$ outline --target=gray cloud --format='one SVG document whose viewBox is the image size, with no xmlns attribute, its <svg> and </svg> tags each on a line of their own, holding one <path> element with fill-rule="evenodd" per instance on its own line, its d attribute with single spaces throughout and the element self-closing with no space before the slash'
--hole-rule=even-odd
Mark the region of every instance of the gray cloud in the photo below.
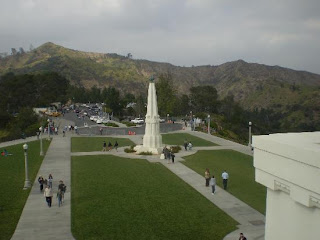
<svg viewBox="0 0 320 240">
<path fill-rule="evenodd" d="M 23 47 L 27 49 L 31 43 L 36 47 L 48 41 L 71 48 L 85 51 L 108 52 L 116 52 L 120 54 L 132 53 L 134 58 L 164 61 L 183 66 L 200 65 L 215 65 L 239 59 L 271 65 L 278 65 L 295 69 L 320 73 L 320 14 L 320 2 L 312 0 L 303 1 L 297 0 L 271 0 L 267 1 L 247 0 L 238 1 L 234 0 L 131 0 L 54 0 L 0 0 L 0 52 L 9 52 L 11 47 Z"/>
</svg>

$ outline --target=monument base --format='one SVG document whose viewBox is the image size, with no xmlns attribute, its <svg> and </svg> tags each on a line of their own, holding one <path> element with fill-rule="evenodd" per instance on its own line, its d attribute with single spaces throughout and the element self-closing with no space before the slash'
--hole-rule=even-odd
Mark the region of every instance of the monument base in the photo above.
<svg viewBox="0 0 320 240">
<path fill-rule="evenodd" d="M 152 152 L 152 154 L 161 154 L 163 150 L 163 148 L 161 147 L 157 148 L 145 147 L 142 145 L 136 145 L 138 146 L 134 147 L 134 149 L 136 152 L 138 154 L 142 152 Z"/>
</svg>

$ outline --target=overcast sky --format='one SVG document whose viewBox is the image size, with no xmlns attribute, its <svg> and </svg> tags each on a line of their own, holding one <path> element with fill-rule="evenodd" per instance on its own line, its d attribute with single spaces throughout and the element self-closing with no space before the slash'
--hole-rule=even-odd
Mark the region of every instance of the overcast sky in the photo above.
<svg viewBox="0 0 320 240">
<path fill-rule="evenodd" d="M 320 0 L 130 0 L 0 0 L 0 52 L 10 52 L 11 47 L 28 49 L 31 43 L 35 48 L 48 41 L 62 46 L 78 50 L 107 53 L 116 53 L 124 55 L 131 53 L 135 59 L 146 59 L 161 62 L 168 62 L 178 66 L 205 65 L 217 65 L 230 61 L 242 59 L 248 62 L 253 62 L 271 65 L 278 65 L 298 70 L 305 70 L 320 74 Z"/>
</svg>

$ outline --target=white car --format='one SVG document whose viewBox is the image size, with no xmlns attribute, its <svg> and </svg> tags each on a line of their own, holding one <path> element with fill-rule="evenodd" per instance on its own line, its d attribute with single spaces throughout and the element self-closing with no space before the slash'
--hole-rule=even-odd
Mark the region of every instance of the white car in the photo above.
<svg viewBox="0 0 320 240">
<path fill-rule="evenodd" d="M 95 116 L 91 116 L 90 119 L 92 121 L 96 122 L 97 121 L 99 117 L 94 115 Z"/>
<path fill-rule="evenodd" d="M 165 121 L 165 119 L 161 118 L 159 120 L 160 123 L 164 123 Z"/>
<path fill-rule="evenodd" d="M 133 123 L 138 124 L 143 124 L 144 122 L 145 121 L 141 118 L 136 118 L 130 121 Z"/>
</svg>

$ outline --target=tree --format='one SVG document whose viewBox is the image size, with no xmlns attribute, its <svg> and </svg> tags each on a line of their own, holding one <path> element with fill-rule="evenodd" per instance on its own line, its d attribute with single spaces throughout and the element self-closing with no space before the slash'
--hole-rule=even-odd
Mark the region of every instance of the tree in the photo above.
<svg viewBox="0 0 320 240">
<path fill-rule="evenodd" d="M 135 109 L 137 116 L 144 116 L 146 113 L 146 98 L 141 95 L 140 94 L 137 98 L 136 102 Z"/>
<path fill-rule="evenodd" d="M 17 54 L 17 50 L 15 48 L 11 48 L 11 53 L 12 55 L 16 55 Z"/>
<path fill-rule="evenodd" d="M 212 86 L 196 86 L 198 87 L 194 87 L 190 88 L 190 100 L 192 108 L 194 112 L 204 112 L 213 113 L 217 111 L 218 102 L 217 98 L 218 98 L 217 90 Z"/>
<path fill-rule="evenodd" d="M 120 92 L 116 89 L 114 87 L 110 87 L 106 89 L 105 90 L 103 96 L 104 97 L 104 101 L 107 107 L 111 109 L 112 109 L 113 112 L 119 114 L 120 116 L 120 112 L 123 107 L 121 103 Z"/>
<path fill-rule="evenodd" d="M 159 113 L 161 116 L 165 116 L 168 114 L 172 115 L 177 113 L 175 111 L 174 113 L 177 98 L 176 97 L 176 90 L 173 84 L 173 79 L 171 74 L 169 73 L 165 73 L 167 74 L 161 74 L 158 79 L 158 80 L 155 85 L 156 87 L 157 96 L 158 108 Z"/>
<path fill-rule="evenodd" d="M 26 53 L 25 52 L 23 48 L 21 46 L 19 49 L 19 53 L 22 54 Z"/>
</svg>

